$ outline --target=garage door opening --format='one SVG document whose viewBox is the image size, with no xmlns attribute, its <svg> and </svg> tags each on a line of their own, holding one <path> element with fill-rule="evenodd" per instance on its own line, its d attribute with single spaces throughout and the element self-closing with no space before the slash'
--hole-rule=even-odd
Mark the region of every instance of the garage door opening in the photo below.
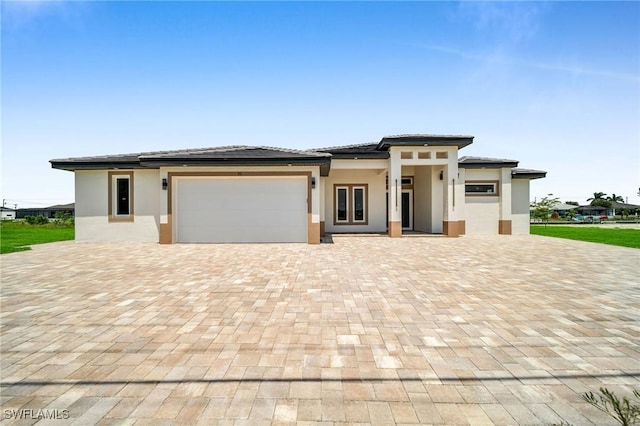
<svg viewBox="0 0 640 426">
<path fill-rule="evenodd" d="M 287 176 L 235 177 L 222 176 L 218 177 L 177 177 L 173 198 L 175 217 L 176 241 L 183 243 L 240 243 L 271 242 L 307 242 L 307 176 Z"/>
</svg>

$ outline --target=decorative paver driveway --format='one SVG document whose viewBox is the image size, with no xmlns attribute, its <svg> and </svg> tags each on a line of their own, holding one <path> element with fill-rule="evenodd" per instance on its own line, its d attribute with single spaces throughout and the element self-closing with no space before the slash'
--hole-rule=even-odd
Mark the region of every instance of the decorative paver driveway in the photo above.
<svg viewBox="0 0 640 426">
<path fill-rule="evenodd" d="M 604 386 L 625 397 L 640 387 L 640 250 L 535 236 L 445 237 L 341 237 L 320 246 L 290 244 L 231 245 L 79 244 L 69 242 L 35 246 L 32 251 L 1 256 L 2 417 L 10 423 L 15 415 L 68 417 L 51 423 L 103 424 L 276 423 L 333 422 L 451 424 L 548 424 L 563 421 L 579 425 L 616 423 L 581 400 L 581 393 Z"/>
</svg>

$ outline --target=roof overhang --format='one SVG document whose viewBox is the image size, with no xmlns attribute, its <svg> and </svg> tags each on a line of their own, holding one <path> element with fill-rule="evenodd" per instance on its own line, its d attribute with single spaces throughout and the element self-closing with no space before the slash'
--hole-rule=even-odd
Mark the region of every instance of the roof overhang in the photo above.
<svg viewBox="0 0 640 426">
<path fill-rule="evenodd" d="M 540 170 L 522 169 L 515 168 L 511 170 L 512 179 L 527 179 L 532 180 L 534 179 L 545 178 L 547 173 L 548 172 Z"/>
<path fill-rule="evenodd" d="M 496 168 L 516 168 L 519 162 L 517 160 L 509 159 L 487 157 L 465 156 L 458 159 L 458 168 L 473 169 Z"/>
<path fill-rule="evenodd" d="M 396 136 L 389 136 L 383 137 L 377 146 L 376 150 L 387 150 L 393 146 L 455 146 L 459 149 L 463 148 L 473 143 L 474 136 L 460 135 L 398 135 Z"/>
<path fill-rule="evenodd" d="M 219 158 L 214 159 L 200 158 L 174 158 L 166 159 L 160 158 L 146 159 L 141 156 L 138 162 L 128 161 L 124 162 L 114 161 L 75 161 L 72 159 L 54 160 L 50 160 L 52 168 L 70 171 L 83 170 L 105 170 L 128 169 L 157 169 L 161 167 L 178 166 L 319 166 L 321 176 L 328 176 L 330 170 L 331 156 L 324 157 L 296 158 L 269 158 L 251 159 L 235 158 L 231 159 Z"/>
<path fill-rule="evenodd" d="M 74 161 L 71 159 L 54 160 L 50 160 L 52 168 L 57 169 L 70 171 L 81 170 L 91 170 L 114 169 L 130 169 L 143 168 L 139 161 L 135 162 L 129 161 L 125 162 L 115 161 Z"/>
</svg>

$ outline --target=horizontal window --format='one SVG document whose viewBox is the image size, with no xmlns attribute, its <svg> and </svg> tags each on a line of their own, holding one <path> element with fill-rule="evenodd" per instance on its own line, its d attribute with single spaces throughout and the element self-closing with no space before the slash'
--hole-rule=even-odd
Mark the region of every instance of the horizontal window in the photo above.
<svg viewBox="0 0 640 426">
<path fill-rule="evenodd" d="M 473 181 L 465 183 L 465 195 L 493 196 L 498 195 L 498 181 Z"/>
<path fill-rule="evenodd" d="M 413 186 L 413 177 L 409 177 L 403 176 L 401 179 L 401 185 L 406 186 Z M 388 175 L 386 179 L 387 188 L 388 190 Z"/>
<path fill-rule="evenodd" d="M 334 185 L 334 224 L 338 225 L 345 224 L 343 225 L 368 224 L 368 184 L 350 184 L 348 185 Z"/>
</svg>

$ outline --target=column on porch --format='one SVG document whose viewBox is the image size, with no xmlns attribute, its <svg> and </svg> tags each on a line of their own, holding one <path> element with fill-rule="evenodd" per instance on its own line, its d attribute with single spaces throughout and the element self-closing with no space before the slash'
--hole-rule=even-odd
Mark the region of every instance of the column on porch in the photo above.
<svg viewBox="0 0 640 426">
<path fill-rule="evenodd" d="M 452 237 L 456 237 L 460 235 L 460 229 L 456 207 L 461 201 L 460 195 L 461 188 L 458 176 L 458 161 L 457 156 L 449 155 L 447 164 L 443 171 L 443 178 L 445 185 L 443 193 L 444 200 L 443 229 L 443 234 Z"/>
<path fill-rule="evenodd" d="M 498 229 L 498 234 L 508 235 L 512 235 L 512 208 L 511 185 L 511 168 L 501 168 L 501 175 L 499 193 L 500 205 Z"/>
<path fill-rule="evenodd" d="M 401 156 L 400 151 L 392 149 L 390 152 L 388 172 L 388 192 L 389 196 L 388 211 L 388 216 L 389 220 L 388 227 L 388 235 L 393 238 L 402 237 L 402 198 L 401 194 L 402 182 L 402 175 Z"/>
</svg>

